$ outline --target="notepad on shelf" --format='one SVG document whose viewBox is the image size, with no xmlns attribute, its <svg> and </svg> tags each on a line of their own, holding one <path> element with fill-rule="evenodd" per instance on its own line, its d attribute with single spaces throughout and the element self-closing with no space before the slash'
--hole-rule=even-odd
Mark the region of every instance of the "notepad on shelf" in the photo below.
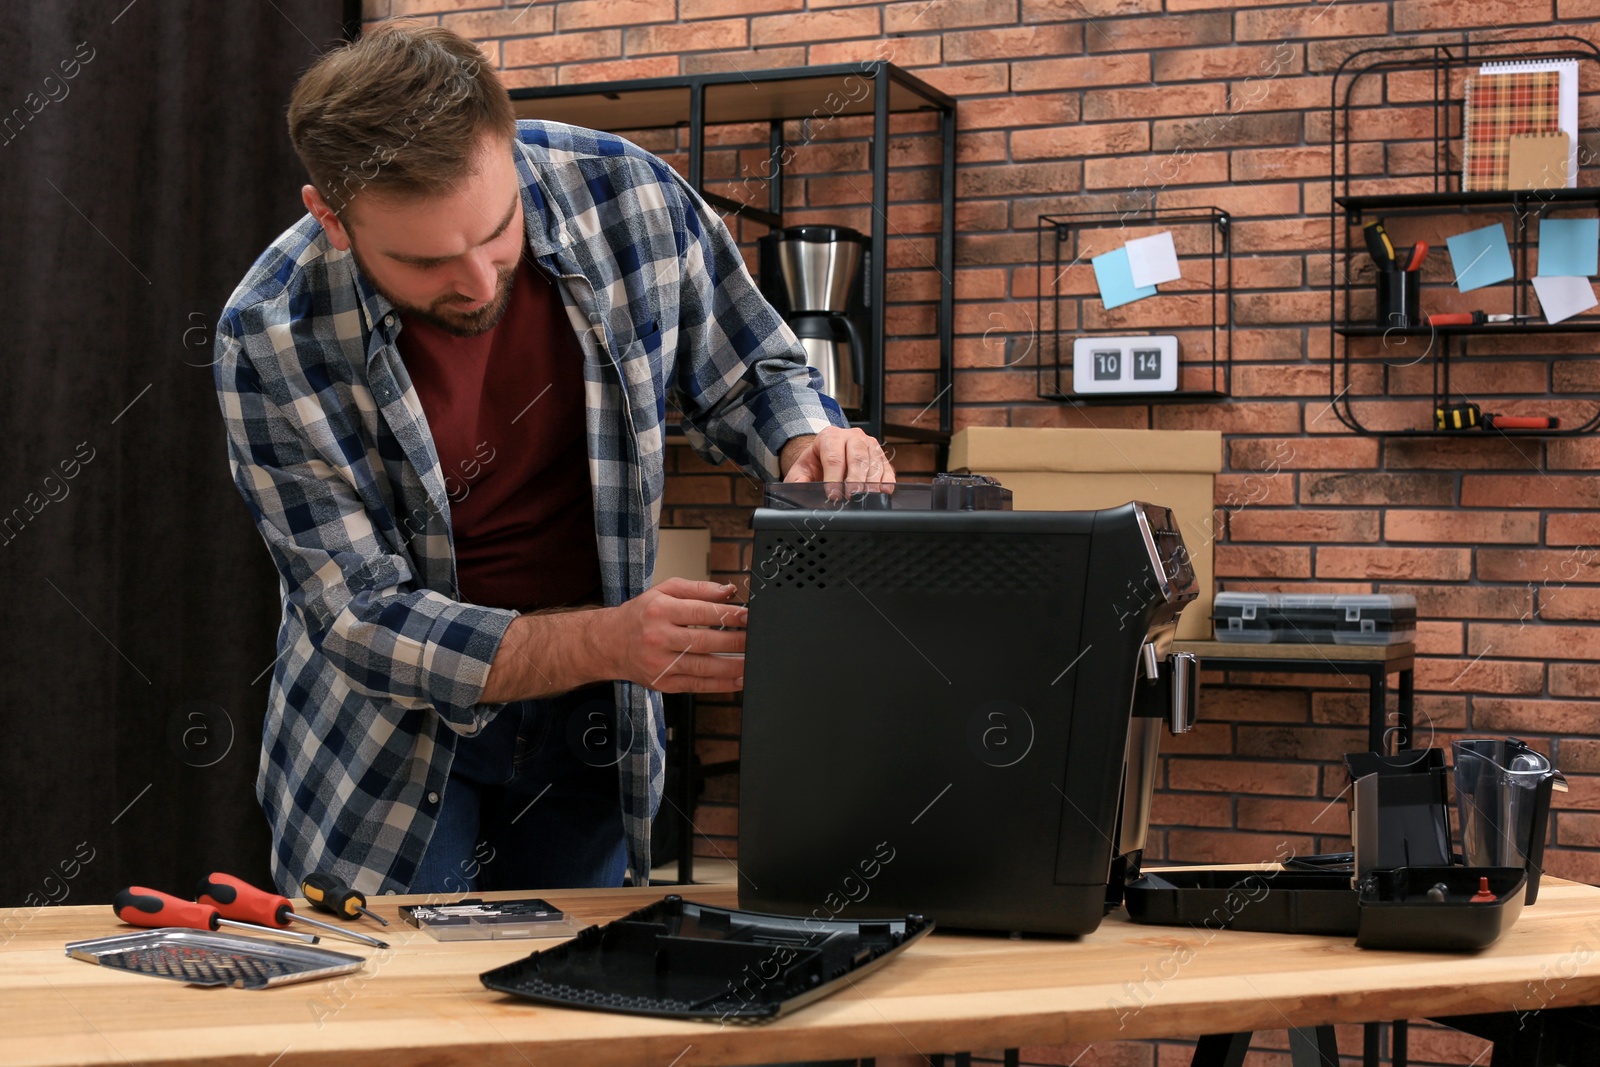
<svg viewBox="0 0 1600 1067">
<path fill-rule="evenodd" d="M 1575 187 L 1577 183 L 1578 165 L 1578 117 L 1580 67 L 1577 58 L 1561 59 L 1510 61 L 1484 64 L 1479 70 L 1479 75 L 1494 75 L 1556 72 L 1559 80 L 1557 129 L 1568 136 L 1565 187 Z"/>
<path fill-rule="evenodd" d="M 1566 132 L 1514 134 L 1508 141 L 1508 177 L 1507 188 L 1513 190 L 1547 190 L 1569 187 L 1569 165 L 1570 137 Z"/>
<path fill-rule="evenodd" d="M 1463 115 L 1463 191 L 1504 190 L 1508 188 L 1511 138 L 1520 135 L 1560 132 L 1560 73 L 1555 69 L 1504 71 L 1489 71 L 1466 79 Z"/>
</svg>

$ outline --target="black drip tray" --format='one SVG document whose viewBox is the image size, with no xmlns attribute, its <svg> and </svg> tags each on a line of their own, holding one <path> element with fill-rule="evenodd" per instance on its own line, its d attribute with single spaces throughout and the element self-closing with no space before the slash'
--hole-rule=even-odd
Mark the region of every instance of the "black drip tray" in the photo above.
<svg viewBox="0 0 1600 1067">
<path fill-rule="evenodd" d="M 1524 868 L 1482 867 L 1416 867 L 1371 872 L 1360 886 L 1361 923 L 1356 945 L 1370 949 L 1474 951 L 1487 947 L 1514 924 L 1523 907 L 1527 878 Z M 1474 903 L 1469 899 L 1480 887 L 1480 878 L 1487 878 L 1494 901 Z M 1443 900 L 1430 899 L 1427 892 L 1437 885 L 1443 885 Z"/>
<path fill-rule="evenodd" d="M 931 930 L 935 924 L 919 916 L 885 920 L 851 921 L 784 917 L 697 904 L 674 895 L 606 925 L 588 927 L 571 940 L 479 976 L 489 989 L 559 1006 L 681 1018 L 756 1022 L 770 1020 L 830 993 L 845 981 L 875 968 Z"/>
<path fill-rule="evenodd" d="M 1359 948 L 1432 951 L 1475 951 L 1490 945 L 1515 923 L 1523 906 L 1527 877 L 1523 868 L 1413 867 L 1371 872 L 1356 890 L 1348 872 L 1252 871 L 1196 868 L 1147 873 L 1125 886 L 1125 905 L 1133 922 L 1259 932 L 1354 936 Z M 1486 876 L 1494 900 L 1474 903 L 1470 899 Z M 1443 887 L 1436 900 L 1428 892 L 1437 886 Z"/>
<path fill-rule="evenodd" d="M 1354 936 L 1357 932 L 1360 918 L 1357 899 L 1349 873 L 1196 869 L 1146 873 L 1125 887 L 1125 905 L 1132 921 L 1160 925 L 1180 925 L 1246 931 Z"/>
</svg>

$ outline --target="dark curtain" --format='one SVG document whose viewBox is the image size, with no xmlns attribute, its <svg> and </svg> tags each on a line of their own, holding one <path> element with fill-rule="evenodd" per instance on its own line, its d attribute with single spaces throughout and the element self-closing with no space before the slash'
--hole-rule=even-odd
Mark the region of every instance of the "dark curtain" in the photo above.
<svg viewBox="0 0 1600 1067">
<path fill-rule="evenodd" d="M 288 142 L 283 116 L 292 83 L 319 52 L 338 43 L 351 11 L 339 0 L 33 0 L 8 4 L 0 26 L 0 296 L 5 302 L 0 420 L 5 455 L 0 467 L 0 833 L 0 905 L 106 903 L 121 885 L 140 884 L 189 896 L 199 875 L 221 869 L 267 885 L 268 836 L 253 788 L 279 603 L 276 574 L 229 475 L 211 372 L 211 329 L 225 300 L 256 255 L 303 212 L 297 193 L 304 176 Z"/>
</svg>

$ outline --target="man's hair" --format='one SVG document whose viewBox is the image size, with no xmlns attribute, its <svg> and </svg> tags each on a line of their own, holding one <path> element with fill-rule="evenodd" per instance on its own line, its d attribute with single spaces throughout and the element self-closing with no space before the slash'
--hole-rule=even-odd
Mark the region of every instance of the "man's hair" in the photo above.
<svg viewBox="0 0 1600 1067">
<path fill-rule="evenodd" d="M 319 193 L 335 213 L 342 215 L 363 190 L 401 199 L 442 193 L 470 173 L 478 147 L 485 135 L 516 136 L 515 114 L 505 88 L 474 43 L 446 28 L 397 20 L 372 26 L 357 41 L 326 53 L 298 80 L 288 110 L 289 133 L 294 147 Z"/>
</svg>

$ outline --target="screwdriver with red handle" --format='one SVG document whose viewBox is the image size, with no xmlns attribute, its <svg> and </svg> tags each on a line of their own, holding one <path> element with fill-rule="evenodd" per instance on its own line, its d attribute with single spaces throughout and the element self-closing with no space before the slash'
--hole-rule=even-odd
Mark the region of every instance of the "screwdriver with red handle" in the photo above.
<svg viewBox="0 0 1600 1067">
<path fill-rule="evenodd" d="M 226 919 L 242 920 L 280 929 L 288 926 L 291 920 L 311 925 L 340 936 L 385 949 L 389 947 L 386 942 L 324 922 L 295 914 L 293 907 L 286 897 L 261 890 L 234 876 L 215 872 L 200 881 L 196 893 L 199 904 L 212 906 Z"/>
<path fill-rule="evenodd" d="M 1498 314 L 1488 314 L 1481 310 L 1476 310 L 1469 312 L 1438 313 L 1427 316 L 1428 326 L 1481 325 L 1488 323 L 1514 322 L 1534 317 L 1530 315 Z"/>
<path fill-rule="evenodd" d="M 222 926 L 289 937 L 314 944 L 321 939 L 316 935 L 222 918 L 217 909 L 206 904 L 182 900 L 174 896 L 144 887 L 134 886 L 120 890 L 114 897 L 113 910 L 123 922 L 144 927 L 175 927 L 216 931 Z"/>
</svg>

